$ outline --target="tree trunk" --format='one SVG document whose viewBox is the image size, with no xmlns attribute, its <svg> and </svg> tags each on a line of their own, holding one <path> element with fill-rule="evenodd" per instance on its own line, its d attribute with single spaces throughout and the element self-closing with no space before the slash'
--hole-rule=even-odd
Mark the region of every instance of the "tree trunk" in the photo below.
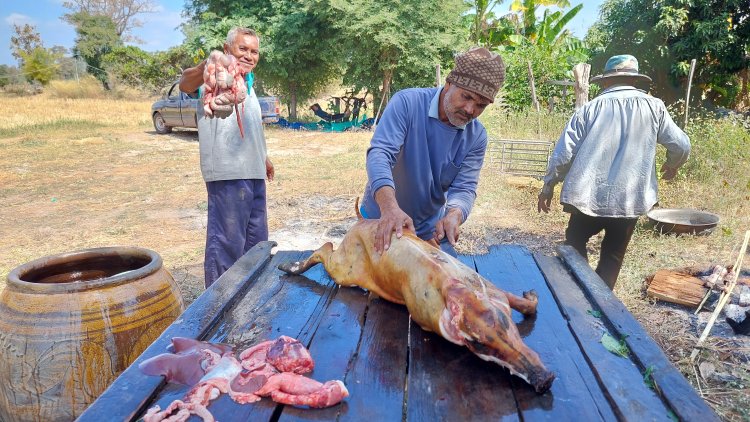
<svg viewBox="0 0 750 422">
<path fill-rule="evenodd" d="M 745 68 L 740 71 L 741 84 L 741 88 L 736 105 L 737 109 L 742 111 L 750 109 L 750 69 Z"/>
<path fill-rule="evenodd" d="M 297 88 L 296 83 L 290 83 L 289 88 L 289 121 L 297 121 Z"/>
<path fill-rule="evenodd" d="M 575 88 L 575 108 L 578 109 L 584 105 L 588 101 L 589 91 L 589 78 L 591 65 L 584 63 L 579 63 L 573 67 L 573 73 L 575 81 L 574 90 Z"/>
<path fill-rule="evenodd" d="M 383 82 L 382 89 L 380 93 L 381 99 L 379 109 L 376 115 L 376 120 L 381 115 L 384 108 L 389 100 L 390 95 L 390 91 L 393 73 L 392 70 L 385 70 L 383 77 Z"/>
<path fill-rule="evenodd" d="M 385 70 L 383 78 L 383 87 L 381 91 L 381 101 L 375 116 L 375 121 L 373 126 L 373 130 L 374 130 L 385 106 L 389 98 L 391 84 L 393 72 L 392 70 Z"/>
</svg>

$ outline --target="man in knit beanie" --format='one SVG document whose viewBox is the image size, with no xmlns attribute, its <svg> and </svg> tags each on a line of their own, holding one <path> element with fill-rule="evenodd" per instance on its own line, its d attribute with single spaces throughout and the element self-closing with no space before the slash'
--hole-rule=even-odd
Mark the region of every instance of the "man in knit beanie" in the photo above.
<svg viewBox="0 0 750 422">
<path fill-rule="evenodd" d="M 379 121 L 367 153 L 366 163 L 368 178 L 360 211 L 365 218 L 380 219 L 374 248 L 381 253 L 389 248 L 393 232 L 400 238 L 404 229 L 413 231 L 421 238 L 455 256 L 454 247 L 459 237 L 460 225 L 468 218 L 476 196 L 476 188 L 487 145 L 486 129 L 476 119 L 495 98 L 505 78 L 505 64 L 500 56 L 483 48 L 475 48 L 456 56 L 454 69 L 450 72 L 443 87 L 433 88 L 411 88 L 397 92 L 388 104 Z"/>
</svg>

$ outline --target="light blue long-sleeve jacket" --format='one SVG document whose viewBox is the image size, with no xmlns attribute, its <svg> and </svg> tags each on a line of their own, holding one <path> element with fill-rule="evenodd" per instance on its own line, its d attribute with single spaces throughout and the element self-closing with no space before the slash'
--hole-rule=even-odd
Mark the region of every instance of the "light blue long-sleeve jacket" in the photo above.
<svg viewBox="0 0 750 422">
<path fill-rule="evenodd" d="M 591 216 L 635 218 L 648 212 L 657 202 L 658 187 L 655 160 L 657 143 L 663 145 L 667 149 L 666 165 L 677 169 L 687 161 L 690 150 L 690 143 L 687 135 L 677 126 L 669 115 L 663 102 L 631 86 L 619 85 L 606 89 L 597 97 L 579 109 L 571 118 L 557 143 L 544 178 L 543 193 L 549 194 L 557 183 L 563 181 L 560 202 L 574 207 L 583 213 Z"/>
</svg>

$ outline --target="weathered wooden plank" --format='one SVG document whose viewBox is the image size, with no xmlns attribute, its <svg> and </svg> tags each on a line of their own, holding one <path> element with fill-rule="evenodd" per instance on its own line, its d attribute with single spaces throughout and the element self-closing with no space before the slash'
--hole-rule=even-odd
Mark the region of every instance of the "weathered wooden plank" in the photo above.
<svg viewBox="0 0 750 422">
<path fill-rule="evenodd" d="M 408 421 L 519 421 L 517 406 L 511 386 L 508 372 L 496 364 L 485 362 L 463 347 L 455 345 L 433 333 L 426 332 L 412 322 L 410 329 L 409 363 L 406 417 Z"/>
<path fill-rule="evenodd" d="M 357 353 L 353 360 L 345 381 L 350 393 L 338 420 L 342 422 L 349 421 L 353 422 L 400 421 L 402 417 L 405 393 L 404 389 L 406 377 L 409 318 L 406 307 L 372 297 L 368 305 L 364 328 Z"/>
<path fill-rule="evenodd" d="M 243 294 L 250 287 L 269 261 L 271 250 L 276 242 L 261 242 L 249 251 L 242 257 L 208 289 L 154 342 L 142 353 L 140 357 L 117 378 L 104 393 L 81 414 L 77 420 L 84 422 L 96 422 L 107 420 L 129 421 L 146 408 L 150 399 L 163 384 L 163 378 L 143 376 L 137 365 L 144 360 L 165 352 L 173 337 L 200 338 L 219 321 L 224 311 L 233 305 L 235 299 Z"/>
<path fill-rule="evenodd" d="M 364 290 L 356 288 L 334 288 L 335 294 L 329 302 L 323 313 L 323 317 L 313 333 L 309 349 L 315 363 L 315 369 L 308 376 L 320 382 L 325 382 L 331 380 L 340 380 L 348 384 L 346 380 L 349 364 L 356 354 L 363 328 L 368 299 L 368 294 Z M 291 406 L 283 406 L 279 421 L 330 420 L 336 420 L 339 414 L 348 412 L 347 403 L 345 400 L 342 404 L 323 409 L 317 409 L 299 408 Z M 326 274 L 327 281 L 331 281 Z"/>
<path fill-rule="evenodd" d="M 558 258 L 538 254 L 534 254 L 534 258 L 542 271 L 553 294 L 579 344 L 600 384 L 605 390 L 615 412 L 620 420 L 635 421 L 648 421 L 669 420 L 669 409 L 655 392 L 651 390 L 644 384 L 643 375 L 637 365 L 630 360 L 613 354 L 606 349 L 601 343 L 602 334 L 608 331 L 600 319 L 589 313 L 597 309 L 587 299 L 574 280 Z"/>
<path fill-rule="evenodd" d="M 482 420 L 505 421 L 515 421 L 519 420 L 517 407 L 510 381 L 508 372 L 496 364 L 483 361 L 464 347 L 455 345 L 433 333 L 426 332 L 412 321 L 410 327 L 409 367 L 408 376 L 406 417 L 408 421 L 478 421 Z M 474 268 L 473 258 L 464 256 L 459 258 L 467 266 Z"/>
<path fill-rule="evenodd" d="M 276 268 L 279 263 L 291 260 L 298 260 L 310 252 L 278 252 L 271 260 L 262 273 L 258 275 L 253 287 L 234 303 L 231 309 L 225 309 L 218 324 L 204 334 L 203 340 L 214 342 L 221 342 L 233 345 L 238 352 L 257 343 L 284 335 L 297 338 L 307 345 L 326 305 L 332 293 L 333 286 L 320 269 L 316 268 L 307 272 L 313 279 L 303 276 L 287 276 Z M 277 410 L 277 404 L 268 399 L 264 399 L 256 403 L 240 405 L 231 400 L 227 395 L 222 395 L 209 404 L 208 408 L 218 421 L 270 420 Z M 149 406 L 158 405 L 163 408 L 176 398 L 182 398 L 189 390 L 188 386 L 169 385 L 167 389 L 158 392 L 154 400 Z M 317 281 L 322 279 L 324 284 Z"/>
<path fill-rule="evenodd" d="M 520 378 L 512 377 L 512 384 L 524 420 L 616 420 L 616 416 L 598 385 L 597 381 L 557 305 L 537 265 L 527 249 L 519 246 L 506 245 L 491 248 L 489 254 L 475 257 L 479 273 L 502 289 L 520 296 L 524 290 L 536 289 L 539 300 L 537 317 L 524 318 L 519 312 L 512 312 L 525 343 L 539 354 L 542 361 L 557 377 L 549 391 L 541 396 Z"/>
<path fill-rule="evenodd" d="M 292 260 L 298 260 L 310 253 L 288 252 L 281 251 L 274 256 L 264 272 L 257 278 L 257 288 L 251 290 L 228 312 L 222 317 L 223 323 L 207 336 L 211 341 L 222 342 L 235 345 L 239 351 L 262 341 L 276 338 L 281 335 L 297 338 L 307 346 L 325 313 L 325 309 L 334 293 L 334 285 L 320 266 L 311 269 L 303 276 L 289 276 L 277 269 L 278 264 Z M 277 404 L 266 398 L 256 403 L 239 405 L 224 395 L 210 404 L 208 408 L 217 420 L 226 422 L 251 420 L 256 421 L 270 420 L 280 409 Z"/>
<path fill-rule="evenodd" d="M 562 245 L 557 250 L 559 255 L 575 277 L 576 281 L 592 303 L 598 307 L 619 337 L 624 337 L 625 341 L 641 369 L 650 368 L 653 380 L 662 396 L 679 419 L 683 421 L 719 421 L 718 417 L 693 388 L 680 372 L 672 365 L 659 347 L 622 303 L 604 283 L 578 252 L 570 246 Z"/>
</svg>

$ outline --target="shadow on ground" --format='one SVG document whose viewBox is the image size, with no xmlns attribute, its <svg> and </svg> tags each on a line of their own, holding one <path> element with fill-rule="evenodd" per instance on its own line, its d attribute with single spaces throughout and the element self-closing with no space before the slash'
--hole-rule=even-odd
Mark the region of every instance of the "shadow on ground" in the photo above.
<svg viewBox="0 0 750 422">
<path fill-rule="evenodd" d="M 198 134 L 197 130 L 188 130 L 174 130 L 170 133 L 166 134 L 159 134 L 153 130 L 145 132 L 148 134 L 161 137 L 176 139 L 188 142 L 198 142 Z"/>
</svg>

